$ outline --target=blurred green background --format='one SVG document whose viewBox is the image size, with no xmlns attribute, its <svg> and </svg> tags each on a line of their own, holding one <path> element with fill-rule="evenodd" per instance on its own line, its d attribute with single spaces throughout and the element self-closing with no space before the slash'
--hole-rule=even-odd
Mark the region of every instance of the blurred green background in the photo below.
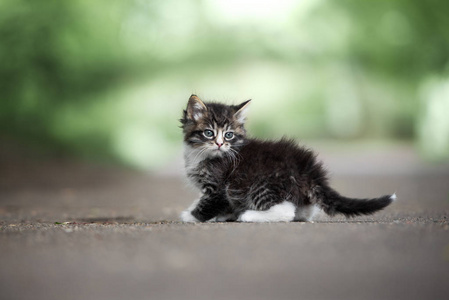
<svg viewBox="0 0 449 300">
<path fill-rule="evenodd" d="M 304 139 L 354 141 L 377 140 L 412 142 L 425 158 L 436 161 L 449 160 L 449 1 L 332 0 L 306 1 L 278 0 L 269 1 L 205 0 L 95 0 L 1 0 L 0 9 L 0 142 L 13 141 L 27 148 L 105 162 L 112 162 L 144 169 L 161 167 L 181 151 L 182 145 L 178 120 L 190 94 L 195 93 L 205 100 L 216 100 L 234 104 L 253 98 L 248 127 L 253 136 L 274 138 L 284 135 Z"/>
</svg>

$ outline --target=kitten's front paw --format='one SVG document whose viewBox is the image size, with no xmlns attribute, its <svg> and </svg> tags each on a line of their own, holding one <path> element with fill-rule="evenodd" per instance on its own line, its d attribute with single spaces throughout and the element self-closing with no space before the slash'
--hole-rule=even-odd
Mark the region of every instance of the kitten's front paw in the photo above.
<svg viewBox="0 0 449 300">
<path fill-rule="evenodd" d="M 191 211 L 185 210 L 187 211 L 183 211 L 180 216 L 182 221 L 184 222 L 188 222 L 193 223 L 199 222 L 199 220 L 194 217 L 191 213 Z"/>
</svg>

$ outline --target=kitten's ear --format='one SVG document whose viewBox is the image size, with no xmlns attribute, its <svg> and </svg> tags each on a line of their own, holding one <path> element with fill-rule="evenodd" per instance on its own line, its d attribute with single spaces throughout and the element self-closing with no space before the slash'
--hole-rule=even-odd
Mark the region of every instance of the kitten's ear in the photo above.
<svg viewBox="0 0 449 300">
<path fill-rule="evenodd" d="M 187 107 L 187 118 L 196 121 L 203 117 L 207 110 L 207 108 L 205 105 L 196 95 L 192 94 L 189 99 Z"/>
<path fill-rule="evenodd" d="M 244 102 L 236 107 L 236 112 L 234 115 L 237 120 L 241 123 L 244 123 L 246 120 L 247 114 L 249 110 L 248 108 L 250 103 L 251 99 Z"/>
</svg>

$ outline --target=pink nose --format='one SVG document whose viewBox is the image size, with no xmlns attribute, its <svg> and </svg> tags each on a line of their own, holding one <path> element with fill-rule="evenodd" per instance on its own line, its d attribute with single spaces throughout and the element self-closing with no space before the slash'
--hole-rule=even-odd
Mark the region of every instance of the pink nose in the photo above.
<svg viewBox="0 0 449 300">
<path fill-rule="evenodd" d="M 220 148 L 222 148 L 220 147 L 224 144 L 222 143 L 220 143 L 216 142 L 216 143 L 219 149 Z"/>
</svg>

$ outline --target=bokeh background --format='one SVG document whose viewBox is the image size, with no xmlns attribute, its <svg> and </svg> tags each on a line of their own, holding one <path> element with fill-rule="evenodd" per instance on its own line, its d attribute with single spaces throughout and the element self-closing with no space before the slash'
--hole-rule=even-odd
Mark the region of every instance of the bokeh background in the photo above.
<svg viewBox="0 0 449 300">
<path fill-rule="evenodd" d="M 280 299 L 366 299 L 446 299 L 449 292 L 449 26 L 449 1 L 445 0 L 13 0 L 0 0 L 0 298 L 13 300 L 144 299 Z M 204 99 L 234 104 L 253 98 L 247 128 L 253 136 L 268 138 L 293 137 L 315 150 L 329 171 L 331 184 L 342 196 L 368 198 L 396 192 L 399 200 L 380 213 L 349 219 L 318 214 L 315 223 L 240 224 L 236 223 L 185 224 L 178 217 L 199 194 L 186 186 L 182 163 L 182 137 L 178 120 L 192 92 Z"/>
<path fill-rule="evenodd" d="M 1 0 L 0 6 L 0 144 L 9 149 L 24 148 L 29 152 L 65 156 L 150 170 L 162 168 L 180 154 L 182 146 L 178 120 L 190 94 L 195 93 L 205 100 L 214 100 L 232 103 L 253 99 L 248 127 L 253 136 L 275 138 L 285 135 L 304 140 L 327 140 L 347 143 L 371 141 L 370 145 L 390 143 L 406 143 L 412 145 L 425 160 L 440 162 L 449 160 L 449 1 L 331 0 L 298 1 L 288 0 L 259 1 L 215 0 L 98 0 L 94 1 L 80 0 Z"/>
</svg>

